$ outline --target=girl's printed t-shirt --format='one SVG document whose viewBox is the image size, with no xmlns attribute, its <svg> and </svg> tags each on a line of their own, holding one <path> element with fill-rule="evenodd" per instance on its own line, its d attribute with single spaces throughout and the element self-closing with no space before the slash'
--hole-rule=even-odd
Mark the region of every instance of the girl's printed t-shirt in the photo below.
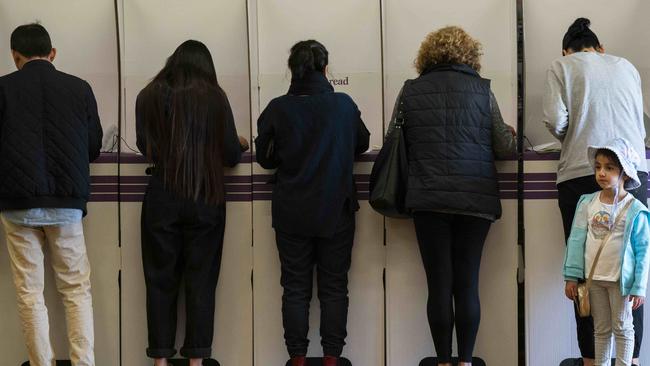
<svg viewBox="0 0 650 366">
<path fill-rule="evenodd" d="M 606 237 L 610 230 L 610 223 L 613 223 L 614 217 L 612 217 L 613 204 L 606 204 L 601 201 L 601 190 L 598 194 L 587 207 L 588 213 L 588 233 L 585 248 L 585 276 L 589 275 L 592 265 L 602 241 Z M 621 260 L 624 241 L 623 236 L 627 217 L 623 216 L 619 220 L 603 249 L 599 259 L 592 280 L 617 282 L 620 278 L 621 268 Z M 617 205 L 617 217 L 620 215 L 626 215 L 627 212 L 621 212 L 629 200 L 634 198 L 629 192 Z"/>
</svg>

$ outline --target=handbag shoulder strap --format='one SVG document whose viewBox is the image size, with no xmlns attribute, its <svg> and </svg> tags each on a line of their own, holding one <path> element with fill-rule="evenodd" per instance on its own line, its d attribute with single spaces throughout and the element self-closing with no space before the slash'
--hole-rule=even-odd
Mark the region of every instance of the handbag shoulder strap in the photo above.
<svg viewBox="0 0 650 366">
<path fill-rule="evenodd" d="M 397 114 L 395 118 L 395 127 L 397 128 L 401 128 L 403 127 L 405 123 L 404 110 L 404 91 L 410 83 L 411 80 L 406 80 L 401 92 L 399 103 L 398 108 Z"/>
<path fill-rule="evenodd" d="M 627 214 L 627 210 L 634 200 L 632 197 L 620 212 L 616 219 L 612 228 L 601 242 L 600 246 L 597 252 L 590 270 L 586 285 L 588 291 L 589 287 L 590 288 L 594 273 L 595 273 L 595 269 L 603 249 L 606 244 L 609 240 L 613 231 L 620 222 L 621 218 Z M 598 199 L 598 196 L 595 197 Z"/>
</svg>

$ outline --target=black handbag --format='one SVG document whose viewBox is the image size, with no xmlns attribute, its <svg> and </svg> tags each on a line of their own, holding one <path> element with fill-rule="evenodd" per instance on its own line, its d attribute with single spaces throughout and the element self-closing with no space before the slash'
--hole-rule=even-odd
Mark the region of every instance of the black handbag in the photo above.
<svg viewBox="0 0 650 366">
<path fill-rule="evenodd" d="M 405 198 L 407 189 L 408 167 L 408 162 L 406 150 L 404 132 L 403 133 L 404 119 L 403 112 L 399 111 L 395 121 L 395 127 L 387 138 L 376 159 L 371 172 L 369 188 L 370 192 L 369 202 L 374 210 L 385 216 L 395 218 L 410 218 L 411 216 L 405 207 Z"/>
</svg>

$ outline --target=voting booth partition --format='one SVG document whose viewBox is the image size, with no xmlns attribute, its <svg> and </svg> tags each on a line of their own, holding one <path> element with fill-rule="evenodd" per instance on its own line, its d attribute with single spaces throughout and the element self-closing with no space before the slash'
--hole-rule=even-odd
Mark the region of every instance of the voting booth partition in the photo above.
<svg viewBox="0 0 650 366">
<path fill-rule="evenodd" d="M 203 42 L 211 52 L 220 85 L 226 93 L 232 108 L 238 134 L 250 139 L 250 113 L 247 28 L 247 5 L 245 0 L 194 1 L 190 4 L 183 1 L 169 1 L 163 6 L 156 0 L 129 0 L 121 3 L 123 57 L 122 61 L 124 94 L 123 152 L 135 147 L 135 101 L 138 93 L 162 68 L 165 61 L 183 41 L 193 39 Z M 217 288 L 212 351 L 213 357 L 223 365 L 252 365 L 253 340 L 251 274 L 252 270 L 251 155 L 245 155 L 241 163 L 225 172 L 226 204 L 226 226 L 220 275 Z M 140 213 L 148 178 L 144 173 L 148 163 L 140 156 L 124 154 L 121 160 L 121 194 L 120 198 L 122 257 L 122 365 L 145 365 L 152 361 L 146 357 L 147 333 L 144 275 L 142 265 L 140 239 Z M 183 289 L 180 289 L 176 349 L 180 349 L 184 339 L 185 315 Z"/>
<path fill-rule="evenodd" d="M 380 10 L 379 2 L 355 0 L 334 4 L 323 2 L 291 0 L 257 1 L 257 37 L 252 38 L 251 47 L 258 51 L 259 83 L 259 114 L 271 99 L 286 93 L 291 78 L 287 66 L 290 46 L 301 40 L 316 39 L 325 45 L 329 52 L 328 78 L 336 91 L 348 93 L 358 105 L 363 119 L 371 133 L 371 145 L 382 144 L 381 58 Z M 367 161 L 356 164 L 354 173 L 360 195 L 366 197 L 356 218 L 356 233 L 349 281 L 350 305 L 348 317 L 348 335 L 343 353 L 354 365 L 378 365 L 383 363 L 384 335 L 383 269 L 384 265 L 383 218 L 370 209 L 367 202 L 368 178 L 372 163 Z M 271 226 L 269 173 L 254 163 L 253 174 L 254 187 L 253 206 L 253 256 L 255 364 L 284 364 L 288 356 L 282 337 L 280 267 L 274 232 Z M 320 314 L 315 288 L 310 312 L 309 355 L 320 356 L 322 352 L 319 333 Z"/>
<path fill-rule="evenodd" d="M 384 4 L 384 63 L 385 77 L 384 122 L 387 128 L 397 95 L 405 80 L 416 76 L 413 63 L 421 42 L 428 33 L 447 25 L 459 25 L 482 43 L 484 54 L 481 60 L 482 76 L 491 80 L 491 88 L 496 97 L 505 121 L 513 126 L 516 121 L 516 9 L 511 1 L 495 0 L 477 2 L 473 1 L 457 1 L 440 6 L 439 2 L 420 0 L 399 1 L 387 0 Z M 503 217 L 492 226 L 484 247 L 480 275 L 481 321 L 474 355 L 485 360 L 488 365 L 516 365 L 518 356 L 517 337 L 517 242 L 516 163 L 512 161 L 498 163 L 499 181 L 502 197 Z M 422 359 L 435 354 L 426 314 L 427 286 L 412 220 L 391 220 L 386 220 L 386 273 L 387 365 L 415 365 Z"/>
<path fill-rule="evenodd" d="M 90 2 L 63 0 L 54 2 L 43 0 L 32 0 L 19 3 L 3 0 L 0 4 L 0 49 L 3 55 L 0 62 L 0 76 L 16 71 L 10 52 L 9 35 L 19 25 L 39 21 L 47 28 L 57 53 L 54 65 L 58 70 L 75 75 L 89 82 L 98 101 L 98 109 L 104 131 L 117 130 L 119 111 L 118 65 L 114 3 L 110 0 L 101 0 Z M 91 276 L 95 329 L 95 354 L 99 364 L 119 365 L 119 281 L 120 256 L 118 235 L 119 229 L 116 187 L 117 167 L 115 159 L 101 159 L 91 166 L 91 193 L 87 216 L 84 220 L 84 231 L 88 256 L 91 263 Z M 28 358 L 18 313 L 9 257 L 6 249 L 4 233 L 0 227 L 0 292 L 0 322 L 3 332 L 0 342 L 1 364 L 20 365 Z M 57 359 L 68 359 L 68 352 L 64 310 L 56 285 L 48 249 L 45 245 L 45 300 L 50 321 L 51 340 Z M 108 138 L 104 143 L 109 146 L 115 143 Z"/>
<path fill-rule="evenodd" d="M 556 175 L 559 154 L 538 154 L 529 151 L 525 156 L 524 177 L 524 219 L 526 250 L 526 351 L 528 366 L 558 365 L 564 359 L 579 356 L 572 303 L 564 297 L 564 283 L 561 272 L 565 248 L 561 217 L 557 202 Z M 650 37 L 650 30 L 646 20 L 650 5 L 647 1 L 637 0 L 615 4 L 602 0 L 582 0 L 569 2 L 556 0 L 542 2 L 528 1 L 524 3 L 523 12 L 525 51 L 525 129 L 524 133 L 533 146 L 556 141 L 542 123 L 542 100 L 546 79 L 546 73 L 552 61 L 561 56 L 563 35 L 576 18 L 585 17 L 591 19 L 591 27 L 608 53 L 628 59 L 638 70 L 641 76 L 644 98 L 644 107 L 646 115 L 650 107 L 650 49 L 639 42 Z M 650 350 L 646 339 L 641 350 L 640 364 L 650 363 Z M 650 312 L 646 306 L 645 317 L 650 316 Z"/>
</svg>

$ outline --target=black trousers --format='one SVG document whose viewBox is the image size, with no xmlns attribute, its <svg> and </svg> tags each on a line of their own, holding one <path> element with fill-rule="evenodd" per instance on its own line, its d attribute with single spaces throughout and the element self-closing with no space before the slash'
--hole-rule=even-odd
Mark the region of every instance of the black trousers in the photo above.
<svg viewBox="0 0 650 366">
<path fill-rule="evenodd" d="M 562 218 L 565 237 L 565 244 L 569 236 L 578 201 L 581 195 L 596 192 L 601 190 L 596 181 L 594 175 L 591 175 L 562 182 L 557 185 L 558 193 L 558 202 Z M 585 358 L 595 358 L 594 330 L 593 317 L 587 317 L 583 318 L 578 315 L 577 309 L 574 305 L 574 310 L 577 328 L 578 344 L 581 352 L 581 356 Z M 633 358 L 639 358 L 643 335 L 643 321 L 644 307 L 642 306 L 633 311 L 633 321 L 635 333 L 635 343 L 634 347 Z M 641 187 L 631 191 L 632 195 L 647 206 L 647 186 L 648 178 L 647 173 L 639 173 L 638 175 L 641 182 Z"/>
<path fill-rule="evenodd" d="M 318 295 L 321 311 L 320 327 L 321 341 L 324 355 L 337 357 L 341 355 L 347 333 L 346 327 L 349 301 L 348 296 L 348 272 L 350 268 L 355 226 L 354 213 L 345 212 L 338 225 L 336 234 L 330 238 L 306 237 L 276 231 L 276 240 L 281 263 L 281 281 L 284 291 L 282 299 L 282 311 L 285 342 L 290 356 L 305 356 L 308 348 L 309 307 L 312 296 L 313 271 L 316 266 L 317 276 Z"/>
<path fill-rule="evenodd" d="M 427 278 L 428 291 L 427 314 L 439 364 L 451 362 L 452 342 L 452 334 L 455 324 L 459 357 L 460 362 L 471 362 L 474 347 L 480 321 L 480 306 L 478 286 L 479 282 L 479 271 L 483 246 L 492 221 L 472 216 L 426 212 L 415 212 L 414 220 L 418 243 Z"/>
<path fill-rule="evenodd" d="M 185 287 L 186 319 L 185 340 L 180 352 L 182 356 L 189 358 L 210 358 L 212 345 L 215 302 L 215 292 L 220 269 L 225 223 L 225 205 L 211 206 L 196 202 L 178 199 L 164 190 L 157 178 L 152 177 L 146 193 L 142 209 L 141 224 L 141 233 L 142 256 L 146 288 L 148 336 L 149 345 L 147 355 L 153 358 L 170 358 L 177 352 L 174 348 L 177 323 L 177 304 L 179 288 L 183 279 Z"/>
</svg>

